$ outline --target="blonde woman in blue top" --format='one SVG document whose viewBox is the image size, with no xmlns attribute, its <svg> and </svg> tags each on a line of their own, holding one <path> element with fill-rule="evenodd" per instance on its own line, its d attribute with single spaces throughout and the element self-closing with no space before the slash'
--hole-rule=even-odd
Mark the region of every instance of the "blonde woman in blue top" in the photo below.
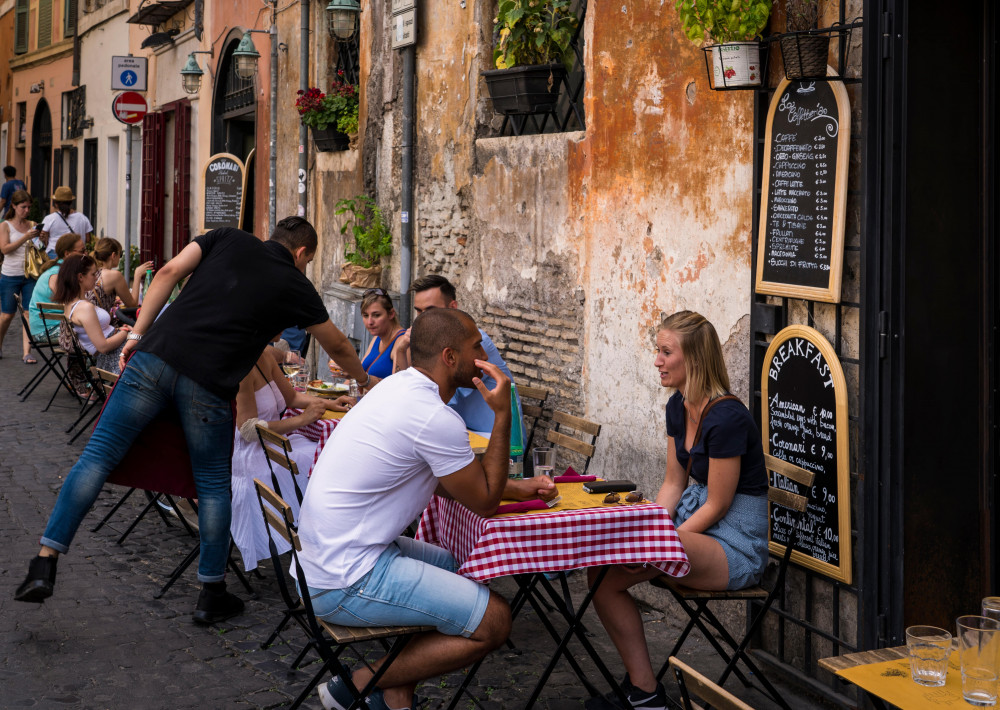
<svg viewBox="0 0 1000 710">
<path fill-rule="evenodd" d="M 729 380 L 717 333 L 711 323 L 697 313 L 683 311 L 665 318 L 657 331 L 655 363 L 661 386 L 676 390 L 666 406 L 667 462 L 664 480 L 654 500 L 669 512 L 690 562 L 690 573 L 679 580 L 686 586 L 703 590 L 739 589 L 758 582 L 767 564 L 767 479 L 759 430 L 743 403 L 729 396 Z M 632 567 L 612 566 L 594 598 L 594 606 L 624 662 L 627 673 L 622 685 L 633 708 L 657 710 L 666 706 L 664 689 L 654 676 L 638 609 L 627 589 L 663 573 L 650 565 Z M 587 708 L 614 707 L 601 697 L 588 700 Z M 598 569 L 589 569 L 592 582 Z"/>
</svg>

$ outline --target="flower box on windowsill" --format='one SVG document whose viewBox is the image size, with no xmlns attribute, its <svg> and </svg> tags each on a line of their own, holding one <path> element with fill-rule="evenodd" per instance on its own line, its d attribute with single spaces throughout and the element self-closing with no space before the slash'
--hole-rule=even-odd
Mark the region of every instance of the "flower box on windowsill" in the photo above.
<svg viewBox="0 0 1000 710">
<path fill-rule="evenodd" d="M 512 115 L 548 112 L 555 109 L 559 96 L 560 87 L 566 75 L 566 68 L 561 64 L 518 66 L 511 69 L 488 70 L 481 72 L 492 100 L 495 112 L 502 115 Z"/>
<path fill-rule="evenodd" d="M 320 152 L 340 151 L 349 149 L 350 140 L 347 134 L 338 131 L 334 128 L 321 129 L 311 128 L 312 136 L 316 150 Z"/>
</svg>

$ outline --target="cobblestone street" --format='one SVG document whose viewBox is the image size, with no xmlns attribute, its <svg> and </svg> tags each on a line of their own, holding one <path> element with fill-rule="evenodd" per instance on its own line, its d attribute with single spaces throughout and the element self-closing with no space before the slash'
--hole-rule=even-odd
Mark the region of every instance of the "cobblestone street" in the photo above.
<svg viewBox="0 0 1000 710">
<path fill-rule="evenodd" d="M 88 431 L 70 446 L 64 431 L 76 416 L 76 406 L 67 394 L 60 393 L 47 413 L 41 410 L 56 384 L 51 376 L 24 404 L 15 393 L 43 365 L 27 366 L 20 361 L 20 329 L 16 321 L 6 340 L 0 367 L 0 505 L 0 533 L 6 541 L 0 560 L 0 705 L 4 708 L 277 708 L 289 705 L 312 674 L 314 665 L 294 673 L 287 670 L 302 644 L 302 636 L 291 628 L 285 636 L 290 646 L 279 643 L 265 651 L 258 646 L 277 622 L 280 602 L 270 565 L 262 566 L 263 578 L 251 578 L 258 598 L 247 600 L 246 614 L 213 628 L 198 627 L 190 619 L 199 588 L 193 567 L 159 600 L 152 597 L 195 542 L 176 522 L 168 527 L 155 515 L 148 515 L 122 545 L 115 544 L 118 535 L 146 502 L 140 494 L 133 495 L 108 526 L 95 533 L 91 529 L 123 492 L 109 485 L 81 527 L 69 554 L 60 559 L 55 595 L 43 605 L 18 604 L 11 599 L 33 554 L 63 479 L 86 442 Z M 515 621 L 512 640 L 518 651 L 504 649 L 490 657 L 478 677 L 474 691 L 486 709 L 521 707 L 553 648 L 534 615 L 527 612 Z M 537 707 L 555 709 L 581 708 L 587 694 L 566 664 L 559 664 Z M 660 662 L 681 627 L 675 617 L 650 609 L 645 614 L 647 634 L 654 658 Z M 464 675 L 460 672 L 429 681 L 417 689 L 418 695 L 431 699 L 425 707 L 442 707 Z M 692 638 L 681 655 L 695 667 L 713 676 L 720 665 L 704 640 Z M 593 641 L 616 676 L 623 672 L 621 663 L 592 611 L 586 620 Z M 757 708 L 775 707 L 756 691 L 742 689 L 735 680 L 727 686 Z M 827 707 L 817 701 L 788 690 L 792 707 Z M 571 646 L 600 687 L 600 678 L 578 647 Z M 514 583 L 505 579 L 493 587 L 510 598 Z M 581 595 L 583 574 L 570 576 L 577 600 Z M 247 594 L 230 574 L 229 587 L 246 600 Z M 314 694 L 305 707 L 321 707 Z M 668 693 L 676 696 L 673 681 L 667 679 Z M 465 698 L 458 707 L 472 707 Z"/>
</svg>

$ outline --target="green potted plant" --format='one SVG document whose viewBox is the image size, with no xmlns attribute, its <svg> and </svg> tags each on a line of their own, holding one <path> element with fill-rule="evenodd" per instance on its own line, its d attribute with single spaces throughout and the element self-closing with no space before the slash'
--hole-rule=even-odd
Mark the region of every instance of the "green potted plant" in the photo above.
<svg viewBox="0 0 1000 710">
<path fill-rule="evenodd" d="M 358 130 L 359 108 L 359 100 L 358 87 L 343 81 L 343 71 L 338 71 L 338 77 L 332 82 L 329 92 L 325 93 L 315 87 L 298 91 L 295 106 L 300 116 L 301 123 L 311 128 L 316 149 L 321 152 L 347 149 L 350 145 L 352 135 L 356 135 Z"/>
<path fill-rule="evenodd" d="M 382 260 L 392 254 L 392 233 L 375 201 L 363 194 L 355 197 L 338 201 L 335 207 L 335 215 L 350 215 L 339 231 L 348 238 L 345 244 L 345 261 L 339 281 L 361 288 L 379 287 L 382 268 Z"/>
<path fill-rule="evenodd" d="M 761 85 L 760 45 L 759 40 L 769 18 L 772 5 L 772 0 L 676 0 L 675 5 L 681 21 L 682 28 L 687 38 L 699 46 L 703 46 L 707 35 L 713 43 L 703 48 L 712 68 L 709 73 L 713 89 L 752 88 Z"/>
<path fill-rule="evenodd" d="M 535 113 L 554 110 L 558 98 L 560 86 L 574 60 L 571 44 L 579 29 L 579 19 L 571 7 L 570 0 L 500 0 L 497 16 L 494 20 L 494 47 L 493 58 L 496 69 L 482 72 L 496 112 L 505 115 Z"/>
</svg>

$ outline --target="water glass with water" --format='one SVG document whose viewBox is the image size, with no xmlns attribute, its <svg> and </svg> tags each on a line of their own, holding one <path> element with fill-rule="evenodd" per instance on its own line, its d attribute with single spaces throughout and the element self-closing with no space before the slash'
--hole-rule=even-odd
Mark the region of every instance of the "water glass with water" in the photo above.
<svg viewBox="0 0 1000 710">
<path fill-rule="evenodd" d="M 912 626 L 905 630 L 911 670 L 911 676 L 914 682 L 927 686 L 941 686 L 945 684 L 952 643 L 952 635 L 946 630 L 931 626 Z"/>
<path fill-rule="evenodd" d="M 997 695 L 998 676 L 1000 661 L 1000 622 L 983 616 L 968 615 L 959 617 L 956 622 L 961 666 L 963 699 L 974 706 L 986 707 L 996 705 Z"/>
<path fill-rule="evenodd" d="M 533 476 L 552 476 L 554 467 L 555 457 L 555 450 L 550 447 L 537 447 L 532 450 L 533 462 Z"/>
</svg>

